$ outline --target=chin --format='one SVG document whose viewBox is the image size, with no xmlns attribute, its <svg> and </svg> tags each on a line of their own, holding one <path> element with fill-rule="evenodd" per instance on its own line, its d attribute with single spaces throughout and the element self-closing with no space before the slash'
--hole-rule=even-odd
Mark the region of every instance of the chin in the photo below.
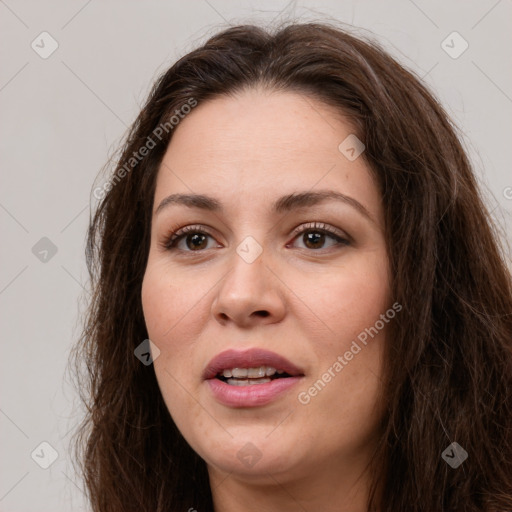
<svg viewBox="0 0 512 512">
<path fill-rule="evenodd" d="M 268 431 L 264 434 L 247 432 L 236 436 L 224 443 L 221 449 L 213 451 L 210 444 L 201 455 L 208 465 L 223 472 L 268 482 L 269 475 L 284 473 L 289 477 L 295 473 L 294 468 L 304 468 L 297 459 L 300 457 L 296 449 L 296 443 L 292 442 L 287 443 L 278 438 L 274 439 L 268 438 Z"/>
</svg>

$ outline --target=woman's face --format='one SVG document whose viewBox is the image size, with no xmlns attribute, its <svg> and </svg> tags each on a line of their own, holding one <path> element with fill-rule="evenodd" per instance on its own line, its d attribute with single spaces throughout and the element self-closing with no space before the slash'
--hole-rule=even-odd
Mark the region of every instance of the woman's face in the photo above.
<svg viewBox="0 0 512 512">
<path fill-rule="evenodd" d="M 142 289 L 142 301 L 149 338 L 161 350 L 153 365 L 163 398 L 172 418 L 192 448 L 207 462 L 210 474 L 234 473 L 241 477 L 271 475 L 293 478 L 310 474 L 312 470 L 353 471 L 367 463 L 381 413 L 378 398 L 386 326 L 391 316 L 388 266 L 380 195 L 362 158 L 354 158 L 359 150 L 349 125 L 322 102 L 296 93 L 248 90 L 231 97 L 216 98 L 198 105 L 176 128 L 158 174 L 154 202 L 150 252 Z M 186 227 L 190 230 L 166 247 L 170 233 Z"/>
</svg>

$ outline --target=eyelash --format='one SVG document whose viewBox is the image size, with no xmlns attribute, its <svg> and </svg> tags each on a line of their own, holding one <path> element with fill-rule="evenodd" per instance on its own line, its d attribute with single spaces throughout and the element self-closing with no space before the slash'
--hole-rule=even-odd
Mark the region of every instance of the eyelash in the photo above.
<svg viewBox="0 0 512 512">
<path fill-rule="evenodd" d="M 323 223 L 315 222 L 311 222 L 302 225 L 294 229 L 293 234 L 293 241 L 299 236 L 307 232 L 316 232 L 324 234 L 334 239 L 337 243 L 331 247 L 351 245 L 351 241 L 347 234 L 345 239 L 339 231 Z M 176 250 L 176 246 L 182 238 L 189 234 L 202 234 L 213 237 L 203 225 L 190 225 L 179 229 L 173 228 L 170 232 L 164 239 L 162 245 L 164 249 L 169 251 Z M 183 252 L 195 253 L 204 252 L 200 250 L 194 251 L 188 250 Z M 322 249 L 308 249 L 312 251 L 322 251 Z"/>
</svg>

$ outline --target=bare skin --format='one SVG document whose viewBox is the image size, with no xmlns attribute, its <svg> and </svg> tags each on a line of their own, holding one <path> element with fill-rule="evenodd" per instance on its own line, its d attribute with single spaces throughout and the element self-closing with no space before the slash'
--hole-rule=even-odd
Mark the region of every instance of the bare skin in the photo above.
<svg viewBox="0 0 512 512">
<path fill-rule="evenodd" d="M 315 99 L 295 93 L 251 89 L 230 97 L 217 98 L 200 104 L 177 125 L 157 177 L 150 252 L 142 289 L 143 308 L 149 336 L 161 352 L 153 364 L 164 401 L 174 421 L 192 448 L 206 461 L 216 511 L 313 511 L 364 512 L 370 483 L 365 470 L 374 446 L 380 414 L 380 392 L 385 326 L 349 360 L 344 356 L 360 333 L 374 325 L 391 306 L 388 257 L 385 244 L 381 197 L 362 156 L 350 162 L 337 148 L 354 129 L 331 108 Z M 261 407 L 229 407 L 216 400 L 201 373 L 212 358 L 226 349 L 243 349 L 257 347 L 267 349 L 284 356 L 305 372 L 300 383 Z M 288 211 L 274 212 L 271 205 L 285 194 L 321 191 L 334 191 L 356 201 L 329 200 Z M 210 195 L 223 205 L 223 211 L 210 211 L 174 203 L 155 211 L 167 196 L 180 193 Z M 170 249 L 163 247 L 172 228 L 199 225 L 201 229 L 189 232 Z M 255 240 L 249 251 L 263 250 L 250 264 L 236 250 L 249 237 Z M 331 378 L 318 392 L 308 391 L 330 369 Z M 250 464 L 239 453 L 247 446 L 256 447 Z M 339 372 L 332 368 L 340 355 L 347 364 Z M 323 233 L 319 227 L 334 229 L 335 236 Z M 307 233 L 317 233 L 315 242 L 307 238 Z"/>
</svg>

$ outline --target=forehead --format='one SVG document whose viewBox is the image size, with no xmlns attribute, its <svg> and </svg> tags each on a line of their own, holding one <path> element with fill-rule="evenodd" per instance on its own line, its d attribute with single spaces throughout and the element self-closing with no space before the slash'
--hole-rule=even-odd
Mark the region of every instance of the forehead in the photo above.
<svg viewBox="0 0 512 512">
<path fill-rule="evenodd" d="M 354 130 L 338 111 L 314 98 L 297 93 L 250 89 L 232 96 L 222 96 L 199 104 L 183 119 L 175 129 L 159 171 L 155 196 L 155 205 L 170 193 L 205 193 L 241 203 L 258 200 L 271 202 L 272 198 L 287 192 L 329 188 L 356 197 L 370 210 L 372 203 L 379 203 L 380 199 L 368 168 L 361 157 L 351 162 L 337 148 Z"/>
<path fill-rule="evenodd" d="M 245 160 L 263 160 L 266 156 L 295 159 L 300 155 L 317 155 L 319 151 L 331 153 L 339 144 L 338 138 L 344 133 L 349 134 L 354 131 L 333 108 L 305 95 L 291 92 L 279 92 L 260 89 L 249 89 L 232 96 L 223 96 L 201 103 L 182 120 L 175 130 L 169 146 L 172 160 L 176 160 L 178 151 L 194 153 L 187 155 L 187 160 L 209 156 L 238 158 Z"/>
</svg>

